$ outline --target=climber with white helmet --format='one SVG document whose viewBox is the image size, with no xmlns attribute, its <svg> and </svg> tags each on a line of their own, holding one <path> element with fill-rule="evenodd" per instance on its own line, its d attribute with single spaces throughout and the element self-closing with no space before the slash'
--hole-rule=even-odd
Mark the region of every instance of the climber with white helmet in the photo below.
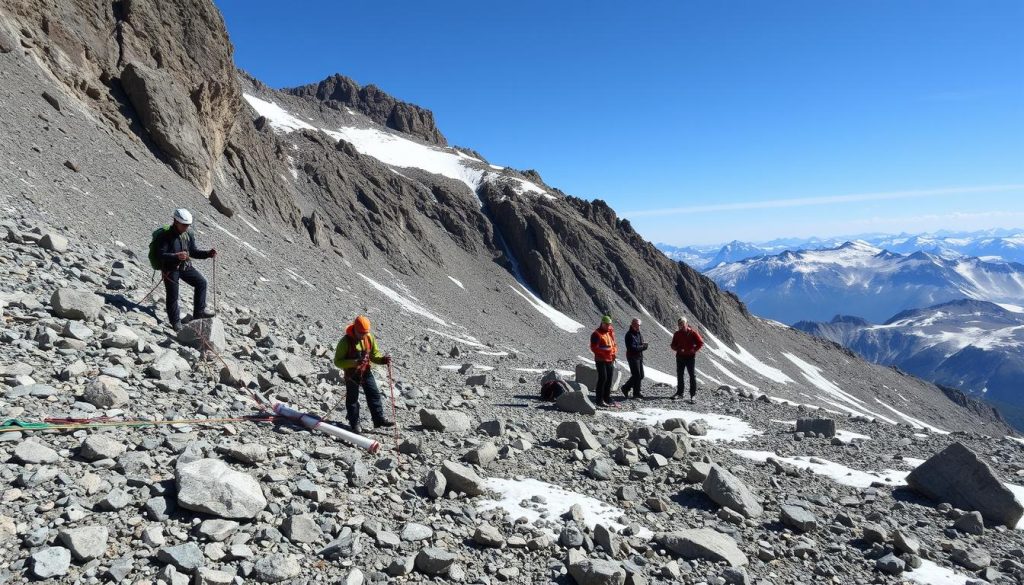
<svg viewBox="0 0 1024 585">
<path fill-rule="evenodd" d="M 163 275 L 167 300 L 167 312 L 170 326 L 177 332 L 181 327 L 179 303 L 179 281 L 183 281 L 192 286 L 194 290 L 192 315 L 193 319 L 213 317 L 215 313 L 206 307 L 207 280 L 193 265 L 191 259 L 203 259 L 216 257 L 216 249 L 202 250 L 197 248 L 195 237 L 189 230 L 193 220 L 191 213 L 186 209 L 179 208 L 174 211 L 172 224 L 155 231 L 151 251 L 151 262 L 156 259 Z"/>
</svg>

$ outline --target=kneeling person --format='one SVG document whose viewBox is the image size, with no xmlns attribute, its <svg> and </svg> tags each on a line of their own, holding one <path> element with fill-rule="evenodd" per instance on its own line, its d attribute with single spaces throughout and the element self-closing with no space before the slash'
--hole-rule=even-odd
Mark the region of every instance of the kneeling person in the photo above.
<svg viewBox="0 0 1024 585">
<path fill-rule="evenodd" d="M 391 364 L 391 357 L 382 355 L 374 337 L 370 332 L 370 322 L 367 317 L 360 315 L 346 329 L 345 335 L 337 344 L 334 361 L 335 366 L 343 371 L 346 389 L 346 412 L 350 429 L 357 434 L 362 432 L 359 422 L 360 415 L 359 402 L 359 388 L 363 389 L 375 428 L 394 426 L 394 422 L 386 420 L 383 408 L 381 394 L 371 370 L 371 364 Z"/>
</svg>

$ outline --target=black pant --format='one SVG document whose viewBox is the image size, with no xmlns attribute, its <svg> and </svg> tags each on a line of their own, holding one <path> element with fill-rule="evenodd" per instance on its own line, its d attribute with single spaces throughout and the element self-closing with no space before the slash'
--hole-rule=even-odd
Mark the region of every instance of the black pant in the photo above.
<svg viewBox="0 0 1024 585">
<path fill-rule="evenodd" d="M 677 371 L 678 387 L 677 394 L 683 394 L 685 388 L 684 379 L 684 375 L 688 370 L 690 383 L 690 395 L 691 399 L 695 395 L 697 388 L 695 369 L 695 355 L 687 356 L 677 355 L 676 364 L 677 362 Z"/>
<path fill-rule="evenodd" d="M 624 393 L 628 395 L 629 390 L 633 391 L 635 397 L 641 396 L 641 382 L 645 377 L 643 361 L 642 357 L 635 358 L 627 358 L 631 376 L 623 388 Z"/>
<path fill-rule="evenodd" d="M 371 414 L 372 419 L 375 424 L 385 421 L 381 395 L 372 372 L 368 371 L 361 381 L 358 374 L 354 371 L 350 372 L 345 371 L 346 391 L 346 406 L 347 418 L 350 426 L 354 426 L 360 419 L 359 394 L 360 385 L 363 388 Z"/>
<path fill-rule="evenodd" d="M 611 391 L 612 379 L 614 375 L 614 362 L 602 362 L 596 361 L 595 364 L 598 376 L 596 392 L 598 402 L 611 403 Z"/>
<path fill-rule="evenodd" d="M 179 292 L 179 278 L 194 288 L 193 300 L 193 315 L 197 315 L 206 309 L 206 303 L 207 281 L 200 272 L 190 265 L 182 269 L 163 273 L 166 293 L 167 311 L 169 323 L 173 325 L 180 323 Z"/>
</svg>

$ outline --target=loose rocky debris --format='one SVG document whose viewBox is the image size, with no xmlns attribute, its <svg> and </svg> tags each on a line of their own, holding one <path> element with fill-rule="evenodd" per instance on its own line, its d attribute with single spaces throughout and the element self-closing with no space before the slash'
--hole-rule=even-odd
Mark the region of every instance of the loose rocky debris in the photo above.
<svg viewBox="0 0 1024 585">
<path fill-rule="evenodd" d="M 636 419 L 593 413 L 583 392 L 561 405 L 515 399 L 538 385 L 503 368 L 498 356 L 484 384 L 467 384 L 464 374 L 435 371 L 427 354 L 396 344 L 396 412 L 402 435 L 397 453 L 388 432 L 374 436 L 387 447 L 377 457 L 290 425 L 244 422 L 80 429 L 72 433 L 0 433 L 2 492 L 0 496 L 0 578 L 62 581 L 183 583 L 294 582 L 386 583 L 391 580 L 481 583 L 748 583 L 829 582 L 898 583 L 922 571 L 939 570 L 1002 584 L 1024 579 L 1022 533 L 1005 528 L 1014 521 L 1014 504 L 996 484 L 1021 480 L 1024 462 L 1019 445 L 963 432 L 944 437 L 847 417 L 841 424 L 875 439 L 837 445 L 822 426 L 794 434 L 770 421 L 806 417 L 804 409 L 767 402 L 727 388 L 710 392 L 693 414 L 662 416 L 673 404 L 661 397 L 619 406 Z M 255 413 L 252 390 L 337 418 L 343 395 L 330 344 L 337 331 L 312 332 L 301 322 L 224 301 L 218 318 L 194 321 L 177 336 L 156 319 L 160 313 L 124 301 L 149 289 L 145 268 L 127 253 L 85 249 L 71 236 L 66 244 L 40 238 L 0 248 L 0 266 L 12 276 L 1 281 L 0 380 L 6 418 L 223 419 Z M 882 476 L 870 487 L 850 487 L 769 457 L 758 463 L 734 455 L 732 441 L 782 457 L 809 456 L 865 470 L 888 467 L 921 479 L 915 483 L 963 493 L 963 476 L 974 477 L 969 501 L 934 495 L 939 505 Z M 736 417 L 760 433 L 721 433 L 722 417 Z M 978 455 L 969 457 L 957 446 L 952 460 L 943 450 L 956 440 Z M 3 229 L 26 233 L 43 227 L 7 222 Z M 930 462 L 911 468 L 935 453 L 943 473 Z"/>
</svg>

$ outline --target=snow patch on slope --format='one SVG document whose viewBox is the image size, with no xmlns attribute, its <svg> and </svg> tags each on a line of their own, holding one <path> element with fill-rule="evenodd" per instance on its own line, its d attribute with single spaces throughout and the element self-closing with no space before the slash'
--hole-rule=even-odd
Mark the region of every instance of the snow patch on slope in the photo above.
<svg viewBox="0 0 1024 585">
<path fill-rule="evenodd" d="M 546 317 L 558 328 L 570 333 L 576 333 L 583 329 L 584 325 L 574 320 L 568 316 L 549 305 L 535 295 L 527 288 L 522 285 L 517 283 L 518 287 L 509 285 L 512 290 L 530 304 L 533 308 Z"/>
<path fill-rule="evenodd" d="M 417 303 L 409 299 L 404 297 L 396 291 L 368 277 L 361 273 L 356 273 L 377 290 L 396 303 L 403 309 L 411 313 L 417 314 L 443 326 L 449 325 L 445 321 Z"/>
</svg>

